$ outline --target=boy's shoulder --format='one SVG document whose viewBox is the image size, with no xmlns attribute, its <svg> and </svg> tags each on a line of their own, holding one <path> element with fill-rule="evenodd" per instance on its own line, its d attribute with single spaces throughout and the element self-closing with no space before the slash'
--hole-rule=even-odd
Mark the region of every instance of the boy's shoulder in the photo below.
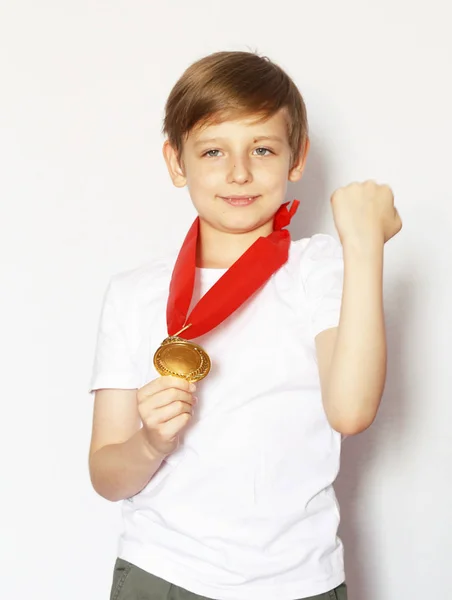
<svg viewBox="0 0 452 600">
<path fill-rule="evenodd" d="M 155 292 L 167 290 L 177 256 L 177 251 L 170 251 L 160 255 L 133 268 L 117 272 L 110 277 L 109 288 L 113 291 L 115 295 L 125 298 L 139 297 L 142 293 L 146 294 L 151 290 Z"/>
<path fill-rule="evenodd" d="M 167 292 L 175 262 L 178 254 L 178 250 L 169 250 L 136 267 L 115 273 L 111 276 L 108 288 L 110 292 L 118 301 L 145 298 Z M 308 237 L 292 241 L 289 254 L 289 262 L 296 268 L 301 267 L 302 271 L 331 262 L 342 260 L 342 247 L 339 241 L 331 235 L 323 233 L 319 233 Z"/>
<path fill-rule="evenodd" d="M 291 254 L 293 258 L 303 262 L 306 261 L 310 261 L 334 259 L 342 258 L 343 254 L 341 244 L 336 238 L 329 234 L 323 233 L 319 233 L 308 237 L 293 241 L 291 245 Z"/>
</svg>

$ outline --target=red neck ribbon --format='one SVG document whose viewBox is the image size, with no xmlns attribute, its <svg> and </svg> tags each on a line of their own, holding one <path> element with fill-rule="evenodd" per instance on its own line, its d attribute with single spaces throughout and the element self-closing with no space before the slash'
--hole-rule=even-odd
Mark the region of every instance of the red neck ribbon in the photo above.
<svg viewBox="0 0 452 600">
<path fill-rule="evenodd" d="M 223 275 L 198 302 L 189 315 L 187 315 L 193 295 L 195 280 L 197 248 L 199 232 L 199 216 L 193 223 L 185 239 L 175 264 L 170 284 L 167 308 L 167 319 L 168 335 L 174 336 L 186 328 L 182 336 L 185 339 L 194 339 L 209 332 L 221 323 L 236 310 L 262 286 L 288 259 L 291 236 L 289 231 L 283 228 L 288 226 L 300 203 L 296 199 L 288 209 L 289 202 L 282 204 L 274 218 L 274 230 L 269 236 L 258 238 L 248 249 Z"/>
</svg>

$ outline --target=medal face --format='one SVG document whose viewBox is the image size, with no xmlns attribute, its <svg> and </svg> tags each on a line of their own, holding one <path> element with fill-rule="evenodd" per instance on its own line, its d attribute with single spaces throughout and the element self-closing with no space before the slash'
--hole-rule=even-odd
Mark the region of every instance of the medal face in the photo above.
<svg viewBox="0 0 452 600">
<path fill-rule="evenodd" d="M 198 345 L 178 337 L 169 337 L 164 340 L 154 355 L 154 366 L 161 376 L 174 376 L 182 378 L 192 382 L 198 381 L 206 377 L 210 370 L 211 366 L 211 362 L 209 357 L 203 348 Z"/>
</svg>

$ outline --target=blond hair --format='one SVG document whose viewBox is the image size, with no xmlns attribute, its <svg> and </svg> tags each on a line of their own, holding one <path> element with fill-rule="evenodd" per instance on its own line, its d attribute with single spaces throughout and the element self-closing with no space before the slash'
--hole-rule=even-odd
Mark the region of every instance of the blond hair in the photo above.
<svg viewBox="0 0 452 600">
<path fill-rule="evenodd" d="M 231 119 L 255 115 L 258 120 L 266 120 L 281 109 L 286 109 L 289 143 L 292 153 L 292 165 L 297 161 L 308 137 L 308 128 L 306 106 L 299 90 L 284 70 L 269 59 L 251 52 L 237 51 L 224 51 L 211 54 L 190 65 L 176 83 L 170 93 L 166 103 L 163 127 L 163 131 L 180 158 L 185 138 L 194 128 Z"/>
</svg>

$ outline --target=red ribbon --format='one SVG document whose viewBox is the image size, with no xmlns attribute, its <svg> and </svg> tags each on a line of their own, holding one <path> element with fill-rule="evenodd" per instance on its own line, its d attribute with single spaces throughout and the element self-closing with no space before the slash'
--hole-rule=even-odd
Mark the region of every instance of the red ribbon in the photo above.
<svg viewBox="0 0 452 600">
<path fill-rule="evenodd" d="M 195 281 L 197 246 L 199 231 L 199 217 L 195 219 L 185 239 L 176 261 L 171 279 L 167 307 L 167 318 L 168 334 L 173 337 L 189 324 L 191 325 L 183 332 L 183 339 L 192 339 L 202 336 L 216 327 L 235 311 L 263 285 L 288 259 L 291 236 L 289 231 L 283 228 L 288 226 L 300 203 L 296 199 L 288 209 L 289 201 L 281 205 L 274 217 L 274 230 L 269 236 L 258 238 L 248 249 L 226 272 L 199 301 L 187 317 L 192 298 Z"/>
</svg>

